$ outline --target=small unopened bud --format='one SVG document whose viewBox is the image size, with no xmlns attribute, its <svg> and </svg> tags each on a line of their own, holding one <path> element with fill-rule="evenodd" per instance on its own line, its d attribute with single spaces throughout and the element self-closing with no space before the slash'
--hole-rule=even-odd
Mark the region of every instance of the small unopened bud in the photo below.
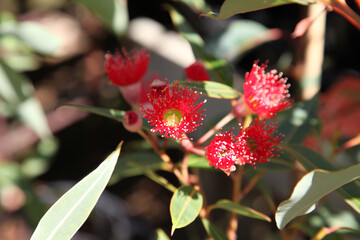
<svg viewBox="0 0 360 240">
<path fill-rule="evenodd" d="M 130 132 L 136 132 L 142 128 L 142 118 L 137 112 L 133 111 L 127 111 L 123 117 L 122 121 L 124 128 Z"/>
</svg>

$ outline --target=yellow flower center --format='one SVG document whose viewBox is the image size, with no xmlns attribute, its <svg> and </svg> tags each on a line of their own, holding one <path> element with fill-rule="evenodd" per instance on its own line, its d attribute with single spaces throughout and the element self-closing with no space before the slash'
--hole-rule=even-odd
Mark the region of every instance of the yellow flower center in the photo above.
<svg viewBox="0 0 360 240">
<path fill-rule="evenodd" d="M 174 127 L 178 126 L 178 125 L 181 121 L 183 117 L 183 116 L 182 112 L 177 109 L 169 109 L 171 110 L 167 110 L 164 115 L 164 119 L 169 127 Z"/>
</svg>

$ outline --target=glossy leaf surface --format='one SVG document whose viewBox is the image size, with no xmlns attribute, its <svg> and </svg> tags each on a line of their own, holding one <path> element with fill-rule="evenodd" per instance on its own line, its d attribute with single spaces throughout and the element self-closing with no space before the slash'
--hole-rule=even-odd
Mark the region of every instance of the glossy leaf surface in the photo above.
<svg viewBox="0 0 360 240">
<path fill-rule="evenodd" d="M 172 222 L 172 226 L 171 235 L 173 235 L 175 229 L 184 227 L 188 225 L 195 220 L 195 218 L 199 215 L 203 202 L 203 197 L 194 187 L 190 186 L 182 186 L 175 191 L 171 200 L 170 207 L 170 211 Z"/>
<path fill-rule="evenodd" d="M 309 5 L 309 1 L 303 0 L 267 0 L 269 1 L 263 0 L 247 0 L 243 1 L 235 0 L 225 0 L 221 7 L 220 12 L 218 13 L 210 12 L 205 15 L 214 19 L 225 19 L 239 13 L 244 13 L 258 10 L 273 7 L 282 5 L 286 4 L 297 3 L 305 5 Z"/>
<path fill-rule="evenodd" d="M 290 198 L 279 205 L 275 217 L 278 228 L 281 229 L 289 222 L 296 217 L 306 214 L 314 210 L 316 204 L 321 198 L 347 183 L 360 177 L 360 163 L 351 167 L 342 170 L 331 172 L 320 170 L 315 170 L 305 175 L 296 185 Z"/>
<path fill-rule="evenodd" d="M 100 164 L 96 169 L 84 178 L 62 196 L 47 212 L 40 221 L 31 238 L 31 240 L 67 240 L 72 238 L 88 217 L 106 186 L 115 167 L 120 151 L 120 145 L 116 150 L 107 157 L 105 161 Z"/>
<path fill-rule="evenodd" d="M 311 171 L 315 169 L 321 169 L 329 171 L 333 171 L 337 170 L 333 165 L 328 162 L 321 156 L 317 153 L 310 149 L 300 145 L 288 144 L 283 144 L 282 149 L 287 152 L 294 157 L 304 166 L 307 171 Z M 350 183 L 349 183 L 337 190 L 341 197 L 356 211 L 360 214 L 360 180 L 356 180 Z"/>
</svg>

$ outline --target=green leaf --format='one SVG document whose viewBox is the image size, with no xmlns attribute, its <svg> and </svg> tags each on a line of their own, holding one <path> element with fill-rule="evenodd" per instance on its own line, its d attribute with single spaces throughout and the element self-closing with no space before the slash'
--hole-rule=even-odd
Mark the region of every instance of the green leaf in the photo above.
<svg viewBox="0 0 360 240">
<path fill-rule="evenodd" d="M 282 149 L 287 152 L 294 157 L 305 167 L 308 172 L 315 169 L 323 169 L 328 171 L 332 171 L 337 170 L 335 167 L 328 162 L 321 156 L 317 153 L 310 149 L 300 145 L 288 144 L 283 144 Z M 356 211 L 360 213 L 360 180 L 356 180 L 337 190 L 337 191 L 344 200 Z"/>
<path fill-rule="evenodd" d="M 267 216 L 251 208 L 237 204 L 225 199 L 226 200 L 220 200 L 213 205 L 210 206 L 208 211 L 210 211 L 213 209 L 223 209 L 232 212 L 236 213 L 236 214 L 248 217 L 266 221 L 271 222 L 271 219 Z"/>
<path fill-rule="evenodd" d="M 13 69 L 18 72 L 29 71 L 37 69 L 40 67 L 40 62 L 38 58 L 25 43 L 13 35 L 4 35 L 0 37 L 0 47 L 3 51 L 2 57 L 3 61 Z"/>
<path fill-rule="evenodd" d="M 65 105 L 60 105 L 59 108 L 62 107 L 73 107 L 90 113 L 97 114 L 97 115 L 105 117 L 121 122 L 123 117 L 125 113 L 125 111 L 113 109 L 107 109 L 89 106 L 84 106 L 72 104 L 63 104 Z"/>
<path fill-rule="evenodd" d="M 88 217 L 106 186 L 113 171 L 120 153 L 121 143 L 116 150 L 108 156 L 106 160 L 99 165 L 96 169 L 80 181 L 60 198 L 47 212 L 40 221 L 31 238 L 31 240 L 64 240 L 71 239 Z"/>
<path fill-rule="evenodd" d="M 231 22 L 224 32 L 209 40 L 206 45 L 206 49 L 213 51 L 217 58 L 222 58 L 234 60 L 233 59 L 245 51 L 250 49 L 258 45 L 267 40 L 270 36 L 263 36 L 263 35 L 268 29 L 263 25 L 257 22 L 249 20 L 240 20 L 238 19 Z M 261 41 L 260 42 L 259 35 L 266 37 Z"/>
<path fill-rule="evenodd" d="M 25 76 L 19 73 L 14 71 L 8 66 L 0 60 L 0 94 L 6 102 L 13 112 L 18 114 L 24 123 L 31 127 L 39 137 L 43 139 L 47 137 L 51 136 L 51 132 L 48 126 L 45 114 L 43 111 L 42 107 L 37 99 L 31 96 L 33 93 L 33 87 Z"/>
<path fill-rule="evenodd" d="M 178 81 L 179 85 L 180 86 L 184 87 L 186 86 L 191 87 L 189 88 L 195 87 L 196 91 L 200 92 L 200 93 L 209 97 L 223 99 L 235 99 L 239 97 L 240 93 L 234 89 L 233 88 L 221 83 L 211 81 L 195 82 L 197 81 L 192 82 L 186 81 Z"/>
<path fill-rule="evenodd" d="M 123 36 L 126 32 L 128 25 L 129 20 L 127 4 L 127 0 L 104 0 L 100 1 L 96 0 L 76 0 L 80 3 L 84 5 L 97 15 L 99 18 L 109 30 L 112 30 L 115 34 L 119 36 Z"/>
<path fill-rule="evenodd" d="M 171 236 L 174 234 L 175 229 L 184 227 L 188 225 L 195 220 L 199 213 L 202 207 L 203 202 L 203 198 L 201 194 L 192 186 L 182 186 L 176 190 L 172 197 L 170 204 L 170 212 L 172 221 L 172 225 Z"/>
<path fill-rule="evenodd" d="M 25 100 L 18 105 L 17 110 L 18 115 L 19 115 L 23 122 L 32 128 L 40 138 L 44 139 L 51 136 L 52 134 L 47 122 L 47 120 L 44 112 L 40 103 L 35 97 L 32 97 Z"/>
<path fill-rule="evenodd" d="M 132 152 L 134 153 L 125 154 L 119 157 L 118 163 L 115 168 L 113 175 L 110 181 L 110 184 L 116 183 L 118 181 L 124 178 L 141 175 L 143 175 L 146 170 L 152 170 L 154 171 L 163 169 L 164 171 L 166 168 L 166 163 L 157 155 L 152 153 Z"/>
<path fill-rule="evenodd" d="M 209 165 L 209 161 L 206 160 L 205 157 L 197 155 L 198 154 L 190 154 L 188 160 L 188 167 L 191 168 L 200 168 L 209 169 L 213 169 L 215 168 Z"/>
<path fill-rule="evenodd" d="M 33 92 L 33 88 L 25 76 L 13 70 L 6 64 L 0 60 L 0 94 L 5 101 L 12 105 L 16 105 L 30 97 Z"/>
<path fill-rule="evenodd" d="M 296 185 L 290 198 L 280 204 L 276 212 L 275 217 L 276 223 L 278 228 L 281 229 L 294 218 L 308 213 L 314 210 L 317 202 L 326 195 L 342 186 L 360 177 L 360 164 L 358 164 L 342 170 L 331 172 L 320 170 L 315 170 L 305 175 Z"/>
<path fill-rule="evenodd" d="M 167 235 L 163 230 L 159 228 L 159 229 L 156 230 L 156 240 L 170 240 L 170 239 Z"/>
<path fill-rule="evenodd" d="M 190 44 L 194 53 L 194 54 L 197 59 L 201 59 L 206 69 L 210 74 L 213 80 L 217 82 L 220 82 L 229 86 L 233 86 L 233 72 L 231 67 L 226 61 L 222 59 L 218 59 L 213 56 L 205 51 L 204 40 L 192 29 L 181 15 L 175 10 L 171 8 L 170 15 L 173 22 L 177 27 L 182 35 Z"/>
<path fill-rule="evenodd" d="M 318 99 L 318 95 L 316 95 L 311 99 L 304 102 L 298 103 L 289 109 L 277 115 L 279 119 L 279 123 L 277 129 L 280 133 L 284 134 L 283 142 L 288 143 L 294 143 L 299 144 L 303 142 L 313 128 L 319 127 L 320 122 L 317 116 L 319 100 Z"/>
<path fill-rule="evenodd" d="M 204 227 L 208 235 L 214 239 L 215 240 L 228 240 L 227 236 L 218 228 L 214 225 L 208 220 L 207 219 L 202 217 L 201 219 Z"/>
<path fill-rule="evenodd" d="M 308 5 L 308 4 L 313 1 L 301 0 L 266 0 L 268 1 L 262 0 L 247 0 L 243 1 L 235 0 L 225 0 L 221 7 L 220 11 L 219 13 L 209 12 L 205 15 L 214 19 L 225 19 L 239 13 L 244 13 L 263 9 L 277 6 L 287 4 L 296 3 L 304 5 Z"/>
</svg>

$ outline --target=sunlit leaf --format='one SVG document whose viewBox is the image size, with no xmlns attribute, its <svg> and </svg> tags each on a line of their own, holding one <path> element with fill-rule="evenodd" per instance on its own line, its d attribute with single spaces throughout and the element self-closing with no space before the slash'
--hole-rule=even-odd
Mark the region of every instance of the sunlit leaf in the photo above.
<svg viewBox="0 0 360 240">
<path fill-rule="evenodd" d="M 320 170 L 314 170 L 304 176 L 296 185 L 290 198 L 280 204 L 275 215 L 276 222 L 279 229 L 281 229 L 294 218 L 308 213 L 315 209 L 315 205 L 321 198 L 340 187 L 360 177 L 360 164 L 358 164 L 342 170 L 331 172 Z"/>
<path fill-rule="evenodd" d="M 183 186 L 178 188 L 173 195 L 171 200 L 170 207 L 170 211 L 172 222 L 172 226 L 171 235 L 173 235 L 175 229 L 184 227 L 188 225 L 195 220 L 199 213 L 201 209 L 203 202 L 203 198 L 201 194 L 193 187 L 189 186 Z"/>
<path fill-rule="evenodd" d="M 315 169 L 321 169 L 329 171 L 333 171 L 338 170 L 322 157 L 322 156 L 310 149 L 300 145 L 288 144 L 283 144 L 282 149 L 287 152 L 295 158 L 304 166 L 307 171 L 311 171 Z M 349 183 L 337 190 L 341 197 L 356 211 L 360 214 L 360 180 L 356 180 L 350 183 Z"/>
<path fill-rule="evenodd" d="M 327 236 L 335 232 L 341 231 L 354 232 L 360 234 L 360 230 L 348 228 L 346 227 L 323 227 L 316 235 L 313 239 L 317 240 L 321 240 L 325 238 Z"/>
<path fill-rule="evenodd" d="M 271 222 L 271 219 L 267 216 L 266 215 L 255 210 L 251 208 L 237 204 L 225 199 L 226 200 L 220 200 L 213 205 L 209 207 L 209 211 L 213 209 L 223 209 L 232 212 L 236 213 L 236 214 L 248 217 L 266 221 Z"/>
<path fill-rule="evenodd" d="M 121 145 L 117 149 L 107 157 L 105 161 L 100 164 L 96 169 L 80 181 L 60 198 L 47 212 L 40 221 L 31 238 L 31 240 L 67 240 L 72 238 L 88 217 L 106 186 L 115 167 L 120 151 Z"/>
<path fill-rule="evenodd" d="M 200 92 L 200 93 L 209 97 L 215 98 L 226 99 L 235 99 L 239 97 L 240 93 L 231 87 L 228 86 L 224 84 L 217 82 L 209 81 L 195 82 L 197 81 L 192 82 L 186 81 L 178 81 L 179 85 L 184 87 L 186 86 L 191 87 L 189 88 L 195 87 L 196 91 Z"/>
<path fill-rule="evenodd" d="M 215 226 L 208 220 L 205 218 L 201 218 L 203 225 L 208 235 L 214 239 L 215 240 L 228 240 L 227 236 L 221 230 Z"/>
<path fill-rule="evenodd" d="M 296 3 L 304 5 L 308 5 L 309 3 L 314 1 L 300 0 L 271 0 L 267 1 L 263 0 L 245 0 L 241 1 L 237 0 L 225 0 L 221 7 L 220 11 L 219 13 L 209 12 L 205 15 L 214 19 L 225 19 L 239 13 L 244 13 L 258 10 L 273 7 L 282 5 L 287 4 Z"/>
<path fill-rule="evenodd" d="M 170 240 L 170 239 L 165 232 L 161 229 L 157 229 L 156 232 L 156 240 Z"/>
</svg>

